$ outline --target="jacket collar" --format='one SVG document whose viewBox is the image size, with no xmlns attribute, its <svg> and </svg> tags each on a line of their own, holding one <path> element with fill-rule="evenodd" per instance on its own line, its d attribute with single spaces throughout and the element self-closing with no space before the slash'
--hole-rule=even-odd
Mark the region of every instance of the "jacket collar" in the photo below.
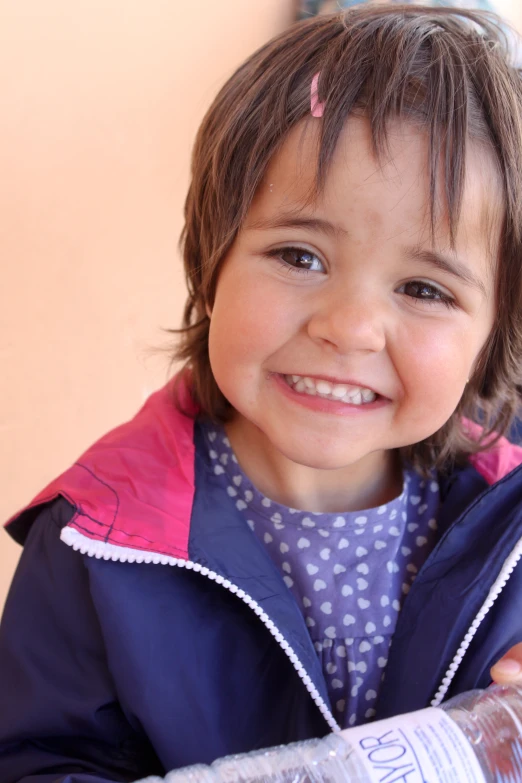
<svg viewBox="0 0 522 783">
<path fill-rule="evenodd" d="M 175 394 L 189 414 L 197 410 L 191 401 L 188 383 L 177 375 L 163 388 L 150 396 L 133 419 L 106 434 L 85 452 L 72 467 L 59 476 L 34 498 L 28 507 L 7 521 L 8 532 L 20 543 L 24 541 L 34 515 L 30 511 L 62 494 L 77 510 L 68 526 L 94 541 L 179 558 L 188 558 L 188 544 L 194 489 L 194 419 L 179 412 L 175 404 Z"/>
</svg>

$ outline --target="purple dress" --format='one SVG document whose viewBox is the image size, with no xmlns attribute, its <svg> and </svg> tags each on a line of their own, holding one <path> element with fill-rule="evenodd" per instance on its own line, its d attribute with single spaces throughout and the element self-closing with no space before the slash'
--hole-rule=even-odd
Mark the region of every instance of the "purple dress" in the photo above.
<svg viewBox="0 0 522 783">
<path fill-rule="evenodd" d="M 386 665 L 390 646 L 401 606 L 418 571 L 437 541 L 437 513 L 439 505 L 439 486 L 435 475 L 425 480 L 414 470 L 405 468 L 402 494 L 385 505 L 357 512 L 321 513 L 296 510 L 274 502 L 260 493 L 241 469 L 223 429 L 213 424 L 203 424 L 203 430 L 210 460 L 222 486 L 281 572 L 303 615 L 323 670 L 334 715 L 341 727 L 359 725 L 371 719 Z"/>
</svg>

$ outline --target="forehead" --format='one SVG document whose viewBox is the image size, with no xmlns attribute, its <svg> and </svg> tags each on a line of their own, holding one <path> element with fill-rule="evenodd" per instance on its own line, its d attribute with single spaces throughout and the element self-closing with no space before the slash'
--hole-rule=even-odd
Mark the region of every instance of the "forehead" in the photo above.
<svg viewBox="0 0 522 783">
<path fill-rule="evenodd" d="M 272 158 L 247 218 L 246 225 L 272 213 L 309 212 L 335 223 L 350 231 L 352 221 L 357 221 L 359 230 L 361 215 L 376 239 L 397 239 L 400 235 L 404 241 L 435 245 L 440 249 L 449 249 L 450 243 L 443 171 L 438 171 L 435 207 L 436 224 L 435 237 L 431 235 L 428 153 L 427 135 L 412 124 L 402 121 L 391 122 L 387 136 L 388 152 L 380 160 L 374 155 L 369 122 L 365 117 L 351 117 L 343 129 L 325 180 L 324 188 L 314 197 L 320 139 L 320 122 L 309 119 L 293 129 L 278 152 Z M 466 178 L 455 249 L 463 253 L 470 245 L 482 247 L 482 255 L 487 263 L 487 276 L 494 277 L 503 218 L 503 201 L 500 179 L 493 154 L 477 144 L 468 144 Z"/>
</svg>

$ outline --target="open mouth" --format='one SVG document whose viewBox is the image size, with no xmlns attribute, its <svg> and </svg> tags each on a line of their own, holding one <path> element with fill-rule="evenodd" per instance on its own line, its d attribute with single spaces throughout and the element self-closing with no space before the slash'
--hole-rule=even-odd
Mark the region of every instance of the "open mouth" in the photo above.
<svg viewBox="0 0 522 783">
<path fill-rule="evenodd" d="M 306 376 L 290 375 L 283 375 L 282 377 L 288 386 L 299 393 L 324 399 L 351 405 L 363 405 L 371 403 L 379 399 L 379 395 L 372 390 L 367 388 L 345 384 L 337 384 L 321 379 L 314 379 Z"/>
</svg>

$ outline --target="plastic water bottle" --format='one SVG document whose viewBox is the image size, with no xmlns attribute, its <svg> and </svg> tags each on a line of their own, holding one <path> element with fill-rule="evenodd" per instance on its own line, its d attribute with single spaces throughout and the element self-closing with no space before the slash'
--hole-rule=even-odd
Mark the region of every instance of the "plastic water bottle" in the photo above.
<svg viewBox="0 0 522 783">
<path fill-rule="evenodd" d="M 163 783 L 522 783 L 522 687 L 493 685 L 484 691 L 477 690 L 458 695 L 437 708 L 432 707 L 346 730 L 325 737 L 218 759 L 211 766 L 197 765 L 172 771 L 163 779 Z M 160 783 L 161 778 L 151 777 L 139 783 Z"/>
</svg>

